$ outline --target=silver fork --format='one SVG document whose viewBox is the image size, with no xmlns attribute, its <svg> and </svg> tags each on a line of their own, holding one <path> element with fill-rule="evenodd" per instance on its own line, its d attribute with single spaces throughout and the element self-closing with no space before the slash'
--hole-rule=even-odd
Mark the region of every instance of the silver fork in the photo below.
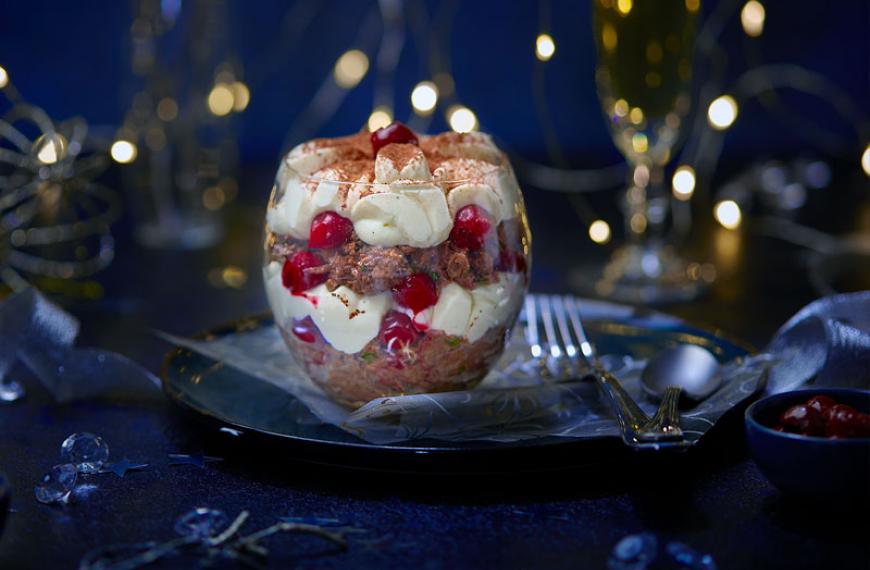
<svg viewBox="0 0 870 570">
<path fill-rule="evenodd" d="M 629 446 L 637 448 L 658 448 L 663 441 L 673 446 L 683 442 L 677 407 L 680 394 L 679 388 L 668 389 L 663 396 L 659 409 L 653 418 L 649 418 L 625 390 L 617 378 L 603 369 L 585 332 L 576 300 L 573 296 L 530 295 L 525 299 L 526 327 L 525 332 L 533 357 L 540 360 L 547 371 L 556 379 L 579 378 L 584 372 L 592 376 L 610 404 L 619 424 L 623 441 Z M 586 365 L 586 371 L 581 367 L 581 363 Z"/>
</svg>

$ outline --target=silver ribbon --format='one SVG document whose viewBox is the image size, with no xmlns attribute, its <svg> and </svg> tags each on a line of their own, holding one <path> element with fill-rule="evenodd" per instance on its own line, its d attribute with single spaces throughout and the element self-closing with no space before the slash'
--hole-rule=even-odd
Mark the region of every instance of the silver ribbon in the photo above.
<svg viewBox="0 0 870 570">
<path fill-rule="evenodd" d="M 48 300 L 35 289 L 27 288 L 12 295 L 0 305 L 0 381 L 5 379 L 17 360 L 23 363 L 45 386 L 57 401 L 66 402 L 138 388 L 159 386 L 159 380 L 142 366 L 117 353 L 93 348 L 73 348 L 79 329 L 79 322 L 71 315 Z"/>
</svg>

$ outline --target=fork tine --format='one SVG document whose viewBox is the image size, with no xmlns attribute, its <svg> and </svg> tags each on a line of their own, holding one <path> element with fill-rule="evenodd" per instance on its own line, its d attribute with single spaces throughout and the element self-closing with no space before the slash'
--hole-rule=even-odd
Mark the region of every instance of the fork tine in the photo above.
<svg viewBox="0 0 870 570">
<path fill-rule="evenodd" d="M 551 302 L 564 349 L 568 362 L 568 367 L 572 376 L 576 376 L 580 374 L 581 368 L 578 358 L 578 350 L 570 331 L 567 319 L 565 304 L 564 300 L 562 296 L 552 296 Z"/>
<path fill-rule="evenodd" d="M 594 364 L 595 356 L 591 345 L 585 332 L 581 319 L 579 310 L 576 299 L 572 296 L 568 296 L 565 303 L 568 317 L 575 335 L 579 342 L 579 346 L 582 357 L 590 366 Z"/>
<path fill-rule="evenodd" d="M 562 349 L 561 344 L 556 334 L 555 325 L 553 318 L 553 312 L 551 307 L 549 295 L 540 295 L 540 300 L 541 318 L 549 351 L 551 355 L 554 359 L 559 359 L 562 355 Z"/>
<path fill-rule="evenodd" d="M 525 331 L 527 341 L 529 344 L 533 358 L 541 358 L 543 354 L 543 348 L 540 343 L 540 339 L 538 327 L 538 320 L 536 304 L 536 299 L 537 295 L 528 294 L 525 299 L 526 326 Z"/>
</svg>

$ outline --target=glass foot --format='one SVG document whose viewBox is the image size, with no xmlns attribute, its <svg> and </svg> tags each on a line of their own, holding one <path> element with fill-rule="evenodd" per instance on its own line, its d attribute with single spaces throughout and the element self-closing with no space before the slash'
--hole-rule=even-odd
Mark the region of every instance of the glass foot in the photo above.
<svg viewBox="0 0 870 570">
<path fill-rule="evenodd" d="M 712 265 L 687 262 L 670 247 L 647 244 L 626 244 L 619 248 L 602 269 L 592 270 L 584 268 L 575 272 L 571 277 L 572 285 L 584 293 L 620 302 L 639 304 L 661 304 L 688 301 L 699 297 L 715 279 L 715 270 Z"/>
<path fill-rule="evenodd" d="M 23 397 L 25 393 L 23 385 L 18 382 L 9 380 L 0 380 L 0 402 L 10 402 L 15 401 Z"/>
</svg>

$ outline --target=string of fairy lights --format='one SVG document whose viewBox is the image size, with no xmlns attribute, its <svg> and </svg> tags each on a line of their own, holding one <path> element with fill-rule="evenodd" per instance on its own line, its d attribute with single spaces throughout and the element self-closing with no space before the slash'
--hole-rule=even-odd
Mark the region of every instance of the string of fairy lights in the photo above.
<svg viewBox="0 0 870 570">
<path fill-rule="evenodd" d="M 722 147 L 721 142 L 709 143 L 728 131 L 739 119 L 741 102 L 759 94 L 750 92 L 740 94 L 721 88 L 712 98 L 700 103 L 705 115 L 704 128 L 708 131 L 697 136 L 703 141 L 683 152 L 678 160 L 670 181 L 672 196 L 677 202 L 689 202 L 694 195 L 699 183 L 715 165 Z M 429 118 L 440 110 L 450 128 L 459 134 L 480 129 L 478 117 L 472 109 L 461 101 L 449 64 L 448 53 L 433 54 L 429 61 L 440 61 L 446 67 L 438 69 L 430 64 L 430 75 L 413 85 L 408 94 L 414 115 L 421 118 Z M 521 170 L 532 180 L 547 180 L 553 189 L 582 193 L 612 188 L 624 168 L 596 169 L 565 169 L 536 164 L 520 157 Z M 354 47 L 341 54 L 332 66 L 330 88 L 348 92 L 358 87 L 364 78 L 376 68 L 376 72 L 391 75 L 399 57 L 395 53 L 385 66 L 372 64 L 366 50 Z M 217 118 L 243 112 L 251 101 L 251 92 L 248 85 L 231 74 L 217 72 L 214 84 L 203 101 L 207 111 Z M 762 37 L 768 15 L 760 0 L 749 0 L 744 3 L 733 2 L 739 9 L 739 21 L 746 38 L 755 39 Z M 722 197 L 714 201 L 711 215 L 724 228 L 732 231 L 740 227 L 744 218 L 744 205 L 732 197 Z M 135 163 L 138 155 L 138 141 L 129 135 L 129 131 L 120 129 L 110 149 L 110 156 L 119 164 Z M 544 29 L 534 38 L 534 55 L 541 65 L 551 61 L 557 54 L 557 40 L 550 29 Z M 588 237 L 596 244 L 607 244 L 613 235 L 610 224 L 600 217 L 590 213 L 587 222 Z M 384 126 L 395 120 L 392 104 L 376 102 L 366 122 L 370 131 Z M 402 3 L 382 2 L 380 6 L 385 34 L 388 27 L 402 26 Z M 163 121 L 172 121 L 180 110 L 172 99 L 157 102 L 157 116 Z M 864 142 L 860 160 L 861 169 L 870 177 L 870 143 Z M 616 0 L 615 5 L 621 12 L 628 13 L 632 8 L 632 0 Z M 0 89 L 8 84 L 8 73 L 0 66 Z M 446 50 L 446 41 L 430 41 L 432 50 Z M 698 0 L 686 0 L 687 4 L 697 10 Z M 775 78 L 767 77 L 767 87 L 776 86 Z M 445 2 L 447 11 L 456 9 L 455 3 Z M 718 35 L 722 30 L 722 25 L 708 33 Z M 858 128 L 866 129 L 866 123 L 857 120 Z M 698 38 L 709 45 L 714 38 Z M 716 153 L 700 152 L 712 146 Z M 384 57 L 378 53 L 379 63 Z M 793 83 L 786 86 L 800 88 Z M 866 136 L 865 129 L 858 136 Z M 626 113 L 635 111 L 626 107 Z M 384 14 L 390 11 L 389 20 Z"/>
</svg>

